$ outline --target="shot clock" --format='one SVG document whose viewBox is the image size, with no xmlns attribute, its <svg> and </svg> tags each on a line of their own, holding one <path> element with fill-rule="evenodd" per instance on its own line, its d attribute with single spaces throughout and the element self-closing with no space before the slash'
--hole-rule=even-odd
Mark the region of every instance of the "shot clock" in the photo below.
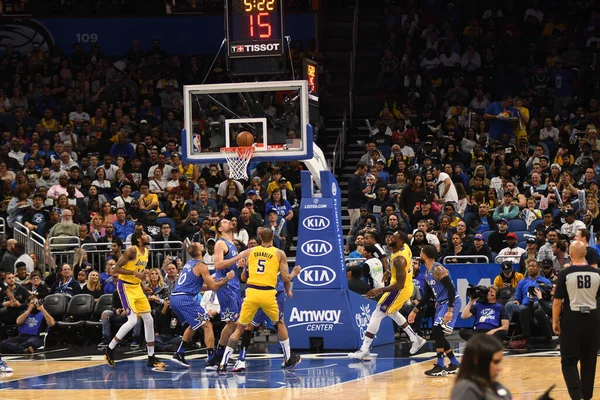
<svg viewBox="0 0 600 400">
<path fill-rule="evenodd" d="M 281 56 L 284 50 L 283 37 L 283 20 L 281 0 L 226 0 L 226 29 L 228 48 L 228 54 L 230 58 L 238 58 L 272 56 Z"/>
</svg>

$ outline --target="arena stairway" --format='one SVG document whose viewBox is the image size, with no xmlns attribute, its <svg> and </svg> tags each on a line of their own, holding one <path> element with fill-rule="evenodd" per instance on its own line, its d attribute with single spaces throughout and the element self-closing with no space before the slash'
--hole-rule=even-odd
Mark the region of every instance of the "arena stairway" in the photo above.
<svg viewBox="0 0 600 400">
<path fill-rule="evenodd" d="M 350 229 L 350 220 L 347 208 L 348 180 L 351 175 L 355 172 L 356 166 L 362 156 L 365 152 L 364 145 L 359 145 L 358 141 L 364 141 L 368 136 L 368 130 L 363 121 L 352 121 L 357 128 L 348 129 L 347 134 L 345 157 L 342 163 L 342 167 L 336 169 L 336 176 L 341 190 L 342 204 L 342 220 L 343 234 L 346 237 Z M 330 120 L 328 124 L 332 127 L 324 129 L 325 140 L 323 140 L 322 150 L 328 160 L 332 159 L 335 143 L 340 130 L 341 120 Z M 296 259 L 297 243 L 298 237 L 294 236 L 290 249 L 287 253 L 288 259 L 288 263 L 293 266 Z"/>
</svg>

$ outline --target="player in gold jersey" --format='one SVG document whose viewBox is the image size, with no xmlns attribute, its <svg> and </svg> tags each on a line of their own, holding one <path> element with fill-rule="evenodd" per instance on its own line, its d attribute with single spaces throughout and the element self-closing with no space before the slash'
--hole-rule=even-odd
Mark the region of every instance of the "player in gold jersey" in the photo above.
<svg viewBox="0 0 600 400">
<path fill-rule="evenodd" d="M 390 263 L 391 267 L 391 278 L 390 285 L 385 287 L 372 289 L 366 294 L 366 298 L 373 298 L 382 295 L 375 310 L 372 315 L 361 347 L 358 351 L 348 354 L 348 357 L 361 360 L 370 357 L 370 347 L 379 329 L 382 320 L 387 316 L 393 319 L 407 334 L 412 343 L 410 354 L 416 354 L 427 341 L 418 336 L 399 311 L 403 304 L 412 296 L 414 291 L 412 262 L 412 254 L 408 244 L 408 238 L 405 232 L 398 231 L 392 236 L 391 243 L 392 254 Z"/>
<path fill-rule="evenodd" d="M 276 298 L 276 286 L 279 273 L 284 282 L 291 282 L 300 272 L 300 266 L 295 266 L 291 274 L 289 273 L 287 258 L 284 252 L 273 246 L 273 231 L 269 229 L 264 229 L 261 234 L 262 244 L 251 249 L 248 256 L 247 271 L 248 277 L 246 294 L 242 306 L 236 329 L 230 337 L 222 360 L 218 369 L 218 373 L 226 373 L 226 365 L 247 325 L 251 323 L 256 313 L 260 309 L 270 318 L 274 325 L 277 324 L 278 339 L 283 350 L 284 360 L 284 368 L 294 368 L 301 360 L 299 355 L 291 352 L 288 332 L 283 320 Z"/>
<path fill-rule="evenodd" d="M 144 325 L 145 336 L 147 344 L 148 366 L 162 368 L 166 365 L 154 355 L 154 328 L 150 305 L 141 285 L 142 281 L 145 277 L 144 271 L 148 263 L 149 251 L 147 247 L 150 242 L 150 237 L 143 231 L 135 231 L 131 238 L 132 246 L 128 248 L 118 261 L 114 268 L 118 275 L 117 289 L 124 309 L 127 314 L 127 322 L 119 330 L 106 349 L 104 357 L 110 366 L 115 366 L 114 350 L 117 345 L 137 323 L 138 316 L 142 318 Z"/>
</svg>

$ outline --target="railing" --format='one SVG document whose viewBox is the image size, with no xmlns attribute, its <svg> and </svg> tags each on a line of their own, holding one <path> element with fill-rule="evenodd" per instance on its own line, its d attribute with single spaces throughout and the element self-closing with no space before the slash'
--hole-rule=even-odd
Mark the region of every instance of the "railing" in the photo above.
<svg viewBox="0 0 600 400">
<path fill-rule="evenodd" d="M 34 231 L 30 231 L 29 242 L 29 248 L 28 253 L 33 253 L 37 256 L 38 265 L 41 270 L 42 274 L 45 274 L 47 269 L 45 261 L 45 238 L 40 235 Z"/>
<path fill-rule="evenodd" d="M 13 235 L 15 240 L 19 243 L 23 243 L 25 246 L 25 251 L 29 254 L 34 253 L 36 256 L 38 265 L 42 273 L 46 273 L 46 266 L 45 239 L 35 231 L 32 231 L 22 224 L 17 221 L 15 221 L 13 229 Z"/>
<path fill-rule="evenodd" d="M 26 226 L 22 224 L 15 220 L 13 227 L 13 238 L 19 243 L 23 243 L 25 246 L 26 252 L 30 253 L 30 248 L 29 244 L 30 240 L 30 230 Z"/>
<path fill-rule="evenodd" d="M 345 108 L 343 115 L 342 122 L 342 126 L 340 132 L 337 137 L 333 152 L 333 156 L 330 161 L 330 169 L 335 177 L 336 167 L 341 168 L 344 157 L 345 147 L 346 143 L 347 127 L 348 123 L 347 118 L 347 113 Z"/>
<path fill-rule="evenodd" d="M 66 264 L 73 265 L 74 255 L 75 249 L 81 247 L 81 242 L 78 236 L 58 236 L 56 237 L 52 237 L 47 240 L 47 244 L 49 249 L 49 258 L 47 261 L 52 268 L 53 265 L 59 266 Z"/>
<path fill-rule="evenodd" d="M 350 122 L 353 118 L 354 98 L 353 100 L 354 92 L 355 73 L 356 63 L 357 34 L 358 27 L 359 5 L 359 0 L 355 0 L 355 3 L 352 32 L 353 30 L 352 45 L 352 51 L 350 57 L 349 97 L 349 110 Z"/>
<path fill-rule="evenodd" d="M 0 239 L 6 239 L 6 223 L 5 219 L 0 217 Z"/>
<path fill-rule="evenodd" d="M 499 255 L 494 259 L 495 263 L 501 264 L 504 260 L 511 259 L 520 259 L 520 255 Z M 518 264 L 518 261 L 517 262 Z"/>
<path fill-rule="evenodd" d="M 363 262 L 366 261 L 366 258 L 346 258 L 344 261 L 346 266 L 350 266 L 359 265 Z"/>
<path fill-rule="evenodd" d="M 489 259 L 487 256 L 479 255 L 458 255 L 454 256 L 448 256 L 444 257 L 443 262 L 444 263 L 451 259 L 464 260 L 474 260 L 471 262 L 482 263 L 481 261 L 477 261 L 482 259 L 485 260 L 483 263 L 489 263 Z"/>
</svg>

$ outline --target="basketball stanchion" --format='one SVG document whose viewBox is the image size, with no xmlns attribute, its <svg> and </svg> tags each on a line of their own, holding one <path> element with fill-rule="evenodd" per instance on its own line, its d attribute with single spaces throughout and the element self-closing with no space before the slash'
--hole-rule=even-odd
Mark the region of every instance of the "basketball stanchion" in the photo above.
<svg viewBox="0 0 600 400">
<path fill-rule="evenodd" d="M 300 214 L 296 264 L 301 266 L 302 270 L 294 282 L 294 296 L 286 301 L 285 312 L 286 323 L 295 349 L 327 350 L 353 350 L 359 348 L 377 303 L 349 290 L 348 286 L 344 256 L 344 237 L 342 231 L 340 190 L 336 179 L 330 171 L 320 171 L 321 193 L 313 194 L 314 178 L 309 171 L 301 171 L 302 198 L 299 210 Z M 394 332 L 391 319 L 385 318 L 373 344 L 378 345 L 394 342 Z"/>
</svg>

